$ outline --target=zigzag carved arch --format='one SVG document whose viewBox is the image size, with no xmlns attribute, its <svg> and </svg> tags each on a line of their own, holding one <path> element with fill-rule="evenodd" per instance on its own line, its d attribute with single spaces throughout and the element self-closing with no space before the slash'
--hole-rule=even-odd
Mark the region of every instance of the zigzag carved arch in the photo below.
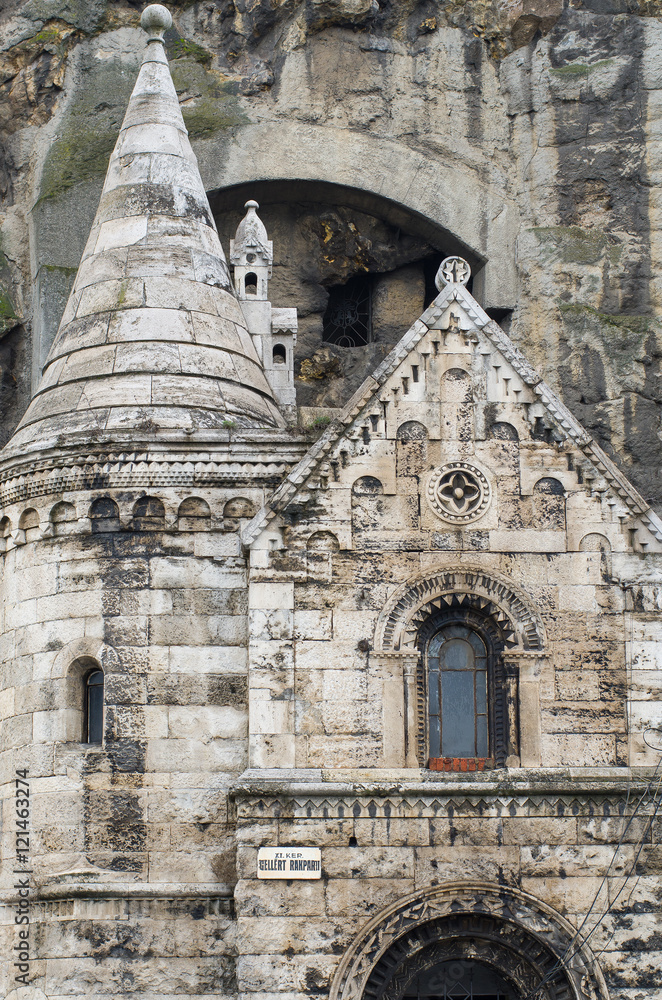
<svg viewBox="0 0 662 1000">
<path fill-rule="evenodd" d="M 419 630 L 426 620 L 449 607 L 465 607 L 480 610 L 499 625 L 506 648 L 519 647 L 526 650 L 542 650 L 545 643 L 544 627 L 531 599 L 506 579 L 482 568 L 465 565 L 454 569 L 443 570 L 428 576 L 411 579 L 398 589 L 388 602 L 379 617 L 375 628 L 374 649 L 379 652 L 416 650 Z"/>
<path fill-rule="evenodd" d="M 518 889 L 486 882 L 460 881 L 443 883 L 404 897 L 375 915 L 359 932 L 345 954 L 337 971 L 330 990 L 330 1000 L 391 1000 L 401 995 L 396 978 L 406 971 L 403 965 L 429 946 L 443 946 L 446 940 L 456 942 L 450 954 L 457 954 L 459 940 L 466 931 L 477 945 L 497 942 L 511 951 L 511 971 L 515 973 L 520 965 L 523 981 L 531 975 L 549 985 L 553 996 L 562 996 L 568 1000 L 608 1000 L 608 991 L 596 960 L 589 947 L 576 941 L 576 930 L 561 914 L 539 899 Z M 551 1000 L 545 987 L 535 996 Z M 448 956 L 441 954 L 435 957 L 443 960 Z"/>
</svg>

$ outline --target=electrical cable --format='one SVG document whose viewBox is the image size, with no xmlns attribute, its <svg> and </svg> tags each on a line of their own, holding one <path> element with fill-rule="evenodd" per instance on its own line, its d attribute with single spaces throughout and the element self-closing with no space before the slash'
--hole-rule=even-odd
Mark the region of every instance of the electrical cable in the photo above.
<svg viewBox="0 0 662 1000">
<path fill-rule="evenodd" d="M 622 831 L 607 871 L 603 877 L 584 919 L 564 951 L 555 964 L 545 975 L 534 991 L 523 998 L 523 1000 L 537 1000 L 542 996 L 541 991 L 566 964 L 574 958 L 613 908 L 635 870 L 645 842 L 646 837 L 662 805 L 662 757 L 656 767 L 653 775 L 647 784 Z M 657 778 L 657 786 L 653 800 L 655 806 L 636 844 L 635 853 L 630 869 L 624 877 L 624 883 L 588 933 L 580 940 L 581 933 L 595 906 L 605 883 L 610 877 L 609 873 L 623 844 L 625 836 L 640 808 L 650 793 Z M 628 781 L 628 799 L 630 792 L 630 785 Z M 605 945 L 599 954 L 603 953 Z"/>
<path fill-rule="evenodd" d="M 662 747 L 653 744 L 646 738 L 646 734 L 652 732 L 656 732 L 662 736 L 662 729 L 655 727 L 647 727 L 643 732 L 642 737 L 647 746 L 657 752 L 662 753 Z"/>
</svg>

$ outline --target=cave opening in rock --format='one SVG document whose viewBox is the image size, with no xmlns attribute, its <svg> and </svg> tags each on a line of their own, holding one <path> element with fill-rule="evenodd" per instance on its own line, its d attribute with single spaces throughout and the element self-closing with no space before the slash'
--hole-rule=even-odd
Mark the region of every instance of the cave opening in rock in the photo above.
<svg viewBox="0 0 662 1000">
<path fill-rule="evenodd" d="M 340 347 L 357 347 L 367 345 L 372 340 L 372 283 L 369 275 L 356 275 L 343 285 L 332 287 L 329 291 L 328 303 L 323 318 L 322 338 L 325 343 L 334 344 Z"/>
<path fill-rule="evenodd" d="M 298 307 L 298 334 L 294 360 L 298 405 L 336 407 L 343 405 L 358 386 L 379 364 L 438 293 L 433 280 L 442 257 L 459 252 L 469 259 L 475 274 L 483 264 L 450 233 L 428 219 L 376 194 L 339 185 L 308 181 L 261 181 L 212 192 L 209 198 L 226 252 L 248 198 L 259 201 L 259 214 L 274 245 L 274 261 L 268 296 L 274 307 Z"/>
</svg>

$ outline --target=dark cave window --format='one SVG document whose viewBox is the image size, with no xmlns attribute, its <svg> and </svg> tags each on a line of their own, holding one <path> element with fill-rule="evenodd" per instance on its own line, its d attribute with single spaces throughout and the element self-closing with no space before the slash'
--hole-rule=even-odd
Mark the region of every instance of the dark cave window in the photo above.
<svg viewBox="0 0 662 1000">
<path fill-rule="evenodd" d="M 258 285 L 257 275 L 252 272 L 246 273 L 244 285 L 246 295 L 252 295 L 256 297 Z"/>
<path fill-rule="evenodd" d="M 94 669 L 86 675 L 84 682 L 84 728 L 83 741 L 88 744 L 101 744 L 103 739 L 104 678 L 103 670 L 99 669 Z"/>
<path fill-rule="evenodd" d="M 371 308 L 371 280 L 368 274 L 353 276 L 345 285 L 333 287 L 329 291 L 329 299 L 323 319 L 323 341 L 342 347 L 355 347 L 364 346 L 371 342 L 372 337 Z"/>
</svg>

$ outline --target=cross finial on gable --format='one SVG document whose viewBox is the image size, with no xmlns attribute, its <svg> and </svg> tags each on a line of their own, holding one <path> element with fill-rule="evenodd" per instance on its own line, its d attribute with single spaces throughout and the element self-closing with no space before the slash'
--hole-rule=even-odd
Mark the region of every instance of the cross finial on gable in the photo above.
<svg viewBox="0 0 662 1000">
<path fill-rule="evenodd" d="M 471 274 L 471 269 L 467 261 L 458 256 L 444 258 L 437 272 L 435 279 L 435 285 L 440 292 L 446 285 L 459 285 L 466 286 Z"/>
</svg>

